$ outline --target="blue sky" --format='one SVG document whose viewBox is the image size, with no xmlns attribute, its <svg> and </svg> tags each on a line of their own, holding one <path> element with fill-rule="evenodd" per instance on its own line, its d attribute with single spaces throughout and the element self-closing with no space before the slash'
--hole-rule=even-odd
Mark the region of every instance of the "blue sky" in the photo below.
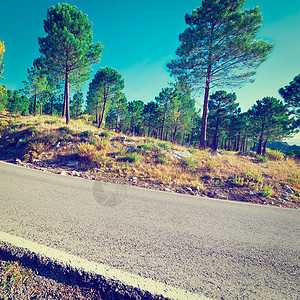
<svg viewBox="0 0 300 300">
<path fill-rule="evenodd" d="M 66 2 L 77 7 L 86 14 L 93 23 L 94 42 L 100 41 L 105 46 L 100 64 L 93 67 L 95 71 L 102 67 L 108 66 L 117 69 L 123 76 L 125 80 L 125 93 L 129 101 L 140 99 L 146 102 L 154 99 L 162 88 L 167 86 L 170 79 L 165 64 L 175 57 L 175 51 L 179 45 L 178 36 L 186 27 L 184 20 L 185 14 L 202 5 L 200 0 L 159 0 L 145 1 L 129 0 L 125 1 L 117 0 L 106 1 L 96 0 L 71 0 Z M 245 8 L 251 8 L 258 5 L 263 15 L 263 25 L 257 37 L 265 39 L 275 43 L 275 47 L 269 58 L 258 70 L 253 84 L 248 84 L 239 89 L 234 89 L 243 112 L 258 100 L 266 96 L 273 96 L 279 98 L 278 89 L 288 84 L 294 77 L 300 73 L 300 60 L 299 56 L 300 42 L 300 0 L 294 0 L 276 1 L 272 0 L 246 0 Z M 52 0 L 37 0 L 21 1 L 9 0 L 1 4 L 0 31 L 0 40 L 5 42 L 6 50 L 4 57 L 4 74 L 5 80 L 0 81 L 9 89 L 18 89 L 23 87 L 22 82 L 27 76 L 26 70 L 32 66 L 33 60 L 39 56 L 38 37 L 44 36 L 43 23 L 48 8 L 60 2 Z M 299 140 L 295 141 L 300 145 L 300 134 L 294 137 Z M 202 106 L 202 94 L 197 105 Z"/>
</svg>

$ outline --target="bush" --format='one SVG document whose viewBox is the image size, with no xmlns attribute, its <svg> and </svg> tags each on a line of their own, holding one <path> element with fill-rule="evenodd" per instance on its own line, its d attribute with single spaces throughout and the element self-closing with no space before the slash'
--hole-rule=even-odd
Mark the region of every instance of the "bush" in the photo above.
<svg viewBox="0 0 300 300">
<path fill-rule="evenodd" d="M 99 135 L 106 138 L 109 138 L 111 134 L 109 132 L 105 131 L 104 131 Z"/>
<path fill-rule="evenodd" d="M 157 144 L 160 148 L 165 149 L 172 149 L 172 145 L 170 143 L 166 142 L 160 142 Z"/>
<path fill-rule="evenodd" d="M 195 172 L 198 165 L 196 161 L 192 158 L 191 157 L 187 158 L 183 158 L 181 161 L 181 164 L 183 168 L 191 172 Z"/>
<path fill-rule="evenodd" d="M 164 164 L 168 162 L 168 159 L 164 156 L 159 156 L 156 158 L 156 162 L 162 164 Z"/>
<path fill-rule="evenodd" d="M 142 159 L 142 155 L 141 155 L 137 153 L 127 153 L 126 156 L 125 156 L 119 159 L 126 162 L 135 163 L 141 160 Z"/>
<path fill-rule="evenodd" d="M 280 161 L 284 160 L 285 154 L 278 150 L 272 150 L 267 148 L 266 151 L 266 156 L 271 160 L 276 161 Z"/>
<path fill-rule="evenodd" d="M 44 152 L 47 150 L 47 146 L 44 142 L 40 142 L 36 141 L 37 142 L 33 142 L 29 143 L 27 148 L 26 149 L 27 153 L 23 156 L 25 160 L 29 160 L 35 158 L 39 158 L 43 152 Z"/>
<path fill-rule="evenodd" d="M 77 145 L 77 152 L 80 157 L 85 160 L 89 162 L 93 162 L 96 160 L 97 156 L 97 149 L 95 145 L 89 144 L 81 143 Z"/>
<path fill-rule="evenodd" d="M 69 134 L 73 134 L 74 133 L 73 130 L 72 130 L 68 127 L 66 126 L 64 126 L 58 129 L 61 131 L 65 131 L 65 133 Z"/>
<path fill-rule="evenodd" d="M 93 134 L 93 132 L 89 130 L 82 132 L 77 135 L 80 137 L 91 137 Z"/>
<path fill-rule="evenodd" d="M 100 139 L 96 140 L 94 139 L 90 141 L 91 144 L 96 146 L 98 150 L 105 150 L 109 147 L 110 143 L 108 140 L 102 139 Z"/>
</svg>

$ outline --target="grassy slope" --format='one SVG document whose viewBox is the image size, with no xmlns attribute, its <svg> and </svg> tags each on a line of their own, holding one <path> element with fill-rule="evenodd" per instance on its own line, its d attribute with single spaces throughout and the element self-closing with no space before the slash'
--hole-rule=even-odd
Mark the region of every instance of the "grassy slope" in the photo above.
<svg viewBox="0 0 300 300">
<path fill-rule="evenodd" d="M 177 192 L 202 196 L 208 196 L 232 200 L 297 208 L 300 208 L 300 181 L 299 162 L 292 159 L 264 162 L 252 156 L 240 156 L 233 152 L 222 152 L 222 156 L 216 156 L 208 151 L 200 151 L 196 149 L 190 149 L 174 144 L 164 142 L 150 138 L 136 137 L 130 137 L 134 142 L 126 140 L 122 142 L 119 134 L 98 129 L 92 125 L 79 121 L 72 121 L 66 128 L 63 119 L 51 116 L 12 118 L 1 114 L 0 121 L 0 159 L 13 162 L 18 158 L 26 162 L 26 166 L 44 169 L 53 172 L 60 173 L 63 169 L 71 176 L 73 169 L 78 172 L 76 176 L 92 179 L 135 185 L 143 187 Z M 190 158 L 182 160 L 174 159 L 171 154 L 175 150 L 188 150 L 191 154 Z M 294 193 L 286 193 L 286 184 L 292 189 Z M 131 146 L 137 147 L 130 153 L 125 146 Z M 79 161 L 78 165 L 68 166 L 71 161 Z M 103 137 L 99 138 L 94 136 L 102 133 Z"/>
</svg>

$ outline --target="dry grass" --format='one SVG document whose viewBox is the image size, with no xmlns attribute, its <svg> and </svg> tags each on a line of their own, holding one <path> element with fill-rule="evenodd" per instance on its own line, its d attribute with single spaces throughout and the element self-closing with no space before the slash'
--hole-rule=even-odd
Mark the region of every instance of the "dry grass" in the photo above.
<svg viewBox="0 0 300 300">
<path fill-rule="evenodd" d="M 73 121 L 66 127 L 63 118 L 45 116 L 41 117 L 26 117 L 8 120 L 9 125 L 9 138 L 0 140 L 6 142 L 5 146 L 14 145 L 19 137 L 14 136 L 23 131 L 30 133 L 25 140 L 23 146 L 28 156 L 36 156 L 41 159 L 54 159 L 58 156 L 77 154 L 82 158 L 80 165 L 92 170 L 97 167 L 96 174 L 108 179 L 119 178 L 130 183 L 133 177 L 137 177 L 137 184 L 142 186 L 163 189 L 167 187 L 174 191 L 184 192 L 187 187 L 205 195 L 210 191 L 218 190 L 225 193 L 229 199 L 239 200 L 239 194 L 252 190 L 256 197 L 262 197 L 261 201 L 250 199 L 259 203 L 279 204 L 285 206 L 300 207 L 300 173 L 299 162 L 290 158 L 286 161 L 282 159 L 282 154 L 278 152 L 267 152 L 276 160 L 264 162 L 251 156 L 239 156 L 234 152 L 223 151 L 221 156 L 217 156 L 208 151 L 202 151 L 193 148 L 189 148 L 152 138 L 132 137 L 134 142 L 127 141 L 124 143 L 119 140 L 120 135 L 114 132 L 107 132 L 81 120 Z M 188 150 L 191 154 L 190 158 L 180 160 L 174 159 L 170 153 L 174 150 Z M 295 192 L 289 201 L 281 199 L 285 184 L 290 186 Z M 43 145 L 43 152 L 39 149 L 38 145 Z M 103 138 L 94 137 L 103 133 Z M 54 147 L 58 141 L 61 147 Z M 233 192 L 237 195 L 229 195 Z"/>
</svg>

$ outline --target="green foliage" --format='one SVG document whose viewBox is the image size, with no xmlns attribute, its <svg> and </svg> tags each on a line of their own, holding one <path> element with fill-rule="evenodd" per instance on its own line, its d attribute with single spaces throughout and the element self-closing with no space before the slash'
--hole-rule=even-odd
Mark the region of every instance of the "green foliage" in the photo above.
<svg viewBox="0 0 300 300">
<path fill-rule="evenodd" d="M 32 126 L 28 127 L 26 131 L 27 131 L 28 134 L 32 135 L 36 135 L 39 131 L 37 127 L 35 126 Z"/>
<path fill-rule="evenodd" d="M 188 171 L 193 173 L 194 172 L 195 172 L 198 166 L 198 163 L 191 157 L 187 158 L 183 158 L 181 161 L 181 164 L 184 169 Z"/>
<path fill-rule="evenodd" d="M 95 145 L 98 150 L 105 150 L 109 147 L 110 143 L 108 140 L 104 139 L 94 139 L 90 141 L 90 144 Z"/>
<path fill-rule="evenodd" d="M 126 155 L 125 156 L 120 158 L 119 160 L 132 163 L 136 163 L 142 159 L 144 157 L 140 154 L 136 153 L 126 153 Z"/>
<path fill-rule="evenodd" d="M 264 163 L 268 162 L 268 157 L 266 156 L 264 156 L 257 154 L 256 153 L 255 158 L 256 158 L 258 162 Z"/>
<path fill-rule="evenodd" d="M 161 148 L 165 150 L 168 149 L 172 149 L 172 145 L 170 143 L 166 142 L 160 142 L 156 144 Z"/>
<path fill-rule="evenodd" d="M 56 8 L 53 6 L 47 11 L 47 18 L 44 22 L 44 28 L 47 35 L 45 38 L 39 38 L 40 51 L 42 55 L 43 62 L 50 72 L 59 75 L 64 78 L 65 88 L 66 111 L 65 112 L 67 124 L 70 118 L 69 103 L 69 82 L 75 83 L 78 85 L 84 82 L 88 77 L 90 69 L 90 65 L 99 62 L 103 48 L 99 41 L 95 46 L 92 41 L 93 37 L 92 29 L 92 25 L 89 21 L 87 15 L 84 15 L 76 6 L 72 6 L 68 4 L 57 4 Z"/>
<path fill-rule="evenodd" d="M 74 131 L 69 128 L 70 127 L 64 126 L 62 127 L 61 127 L 58 129 L 62 132 L 65 132 L 67 134 L 74 134 Z"/>
<path fill-rule="evenodd" d="M 111 134 L 107 131 L 104 131 L 99 135 L 106 138 L 109 138 Z"/>
<path fill-rule="evenodd" d="M 89 137 L 93 136 L 93 132 L 89 130 L 85 131 L 84 131 L 78 134 L 79 137 Z"/>
<path fill-rule="evenodd" d="M 292 184 L 298 186 L 300 183 L 300 174 L 298 173 L 294 173 L 296 172 L 292 173 L 289 176 L 289 177 L 288 181 Z"/>
</svg>

